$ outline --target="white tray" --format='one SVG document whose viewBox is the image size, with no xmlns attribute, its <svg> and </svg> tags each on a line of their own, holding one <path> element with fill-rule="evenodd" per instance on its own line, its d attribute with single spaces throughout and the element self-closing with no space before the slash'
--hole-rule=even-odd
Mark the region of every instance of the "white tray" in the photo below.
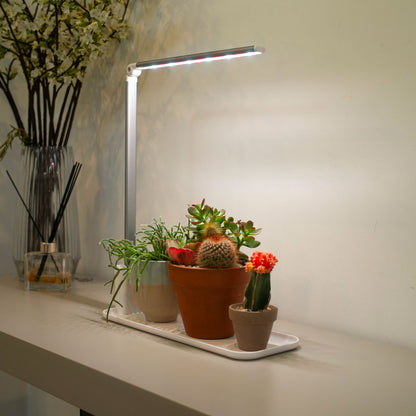
<svg viewBox="0 0 416 416">
<path fill-rule="evenodd" d="M 299 343 L 299 338 L 295 336 L 277 332 L 272 332 L 269 341 L 267 348 L 259 351 L 244 351 L 239 349 L 236 342 L 235 337 L 216 340 L 204 340 L 191 337 L 185 333 L 180 316 L 177 321 L 169 323 L 155 323 L 147 322 L 141 312 L 137 313 L 126 315 L 118 311 L 114 308 L 110 310 L 108 320 L 159 336 L 227 357 L 239 360 L 252 360 L 292 350 L 298 347 Z M 106 318 L 107 310 L 103 310 L 103 317 Z"/>
</svg>

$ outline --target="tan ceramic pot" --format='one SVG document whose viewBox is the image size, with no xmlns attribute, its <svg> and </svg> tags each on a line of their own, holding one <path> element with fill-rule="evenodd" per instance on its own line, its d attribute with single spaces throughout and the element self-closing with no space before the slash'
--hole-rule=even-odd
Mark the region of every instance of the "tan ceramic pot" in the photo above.
<svg viewBox="0 0 416 416">
<path fill-rule="evenodd" d="M 141 277 L 138 289 L 135 295 L 136 300 L 139 310 L 143 312 L 147 321 L 154 322 L 171 322 L 177 320 L 178 310 L 178 306 L 173 285 L 170 281 L 168 275 L 168 261 L 153 261 L 148 263 Z"/>
<path fill-rule="evenodd" d="M 233 327 L 228 315 L 228 308 L 231 304 L 243 301 L 245 292 L 250 276 L 243 267 L 220 269 L 201 268 L 169 264 L 169 278 L 173 283 L 185 330 L 188 336 L 203 339 L 219 339 L 231 337 L 234 333 Z"/>
<path fill-rule="evenodd" d="M 229 306 L 229 316 L 232 321 L 238 346 L 241 350 L 250 351 L 254 351 L 261 350 L 266 348 L 269 340 L 274 321 L 276 320 L 278 311 L 277 307 L 270 305 L 266 310 L 258 311 L 251 311 L 244 309 L 241 303 L 237 303 Z"/>
</svg>

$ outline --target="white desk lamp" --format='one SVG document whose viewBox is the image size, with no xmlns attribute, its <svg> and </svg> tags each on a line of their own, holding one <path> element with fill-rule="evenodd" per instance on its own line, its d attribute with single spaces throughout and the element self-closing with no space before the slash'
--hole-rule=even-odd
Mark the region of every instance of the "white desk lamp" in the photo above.
<svg viewBox="0 0 416 416">
<path fill-rule="evenodd" d="M 146 61 L 129 64 L 127 67 L 127 92 L 126 115 L 125 150 L 125 239 L 135 242 L 136 228 L 136 129 L 137 107 L 137 82 L 142 70 L 161 68 L 205 62 L 237 58 L 242 57 L 256 55 L 264 53 L 264 49 L 259 47 L 252 46 L 242 47 L 187 55 Z"/>
</svg>

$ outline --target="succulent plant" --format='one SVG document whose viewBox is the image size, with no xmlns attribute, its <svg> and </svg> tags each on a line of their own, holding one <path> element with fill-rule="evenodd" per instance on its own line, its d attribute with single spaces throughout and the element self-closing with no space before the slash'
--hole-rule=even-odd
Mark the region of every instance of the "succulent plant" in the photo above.
<svg viewBox="0 0 416 416">
<path fill-rule="evenodd" d="M 256 240 L 254 236 L 260 233 L 261 229 L 255 228 L 252 221 L 244 222 L 240 220 L 235 221 L 233 217 L 226 217 L 225 210 L 212 207 L 205 204 L 205 199 L 199 204 L 193 204 L 188 207 L 188 213 L 187 217 L 189 221 L 188 229 L 192 232 L 194 241 L 200 241 L 205 237 L 209 235 L 224 234 L 231 238 L 236 243 L 238 251 L 242 247 L 255 248 L 259 246 L 260 242 Z"/>
<path fill-rule="evenodd" d="M 188 266 L 191 266 L 195 264 L 195 258 L 196 260 L 195 252 L 196 250 L 195 243 L 186 244 L 181 248 L 181 243 L 177 240 L 167 239 L 165 243 L 167 252 L 169 258 L 173 263 L 180 264 Z"/>
<path fill-rule="evenodd" d="M 243 305 L 244 308 L 253 311 L 265 310 L 269 305 L 271 294 L 270 274 L 278 260 L 273 254 L 257 251 L 252 254 L 249 262 L 245 264 L 246 271 L 251 272 L 250 280 L 245 293 L 245 297 Z"/>
<path fill-rule="evenodd" d="M 114 303 L 121 305 L 117 298 L 122 286 L 126 281 L 135 280 L 137 291 L 141 276 L 150 261 L 165 261 L 169 260 L 166 241 L 184 241 L 187 237 L 187 230 L 179 224 L 168 228 L 162 219 L 156 220 L 154 218 L 152 224 L 142 225 L 137 233 L 136 244 L 129 240 L 118 240 L 111 238 L 101 240 L 100 243 L 108 255 L 109 262 L 108 266 L 114 270 L 114 276 L 104 285 L 110 285 L 110 293 L 112 297 L 107 310 L 107 321 L 110 309 Z"/>
<path fill-rule="evenodd" d="M 248 260 L 248 256 L 240 251 L 241 247 L 254 248 L 261 244 L 253 237 L 260 233 L 261 229 L 255 228 L 252 221 L 235 221 L 233 217 L 226 217 L 224 209 L 218 209 L 205 204 L 205 199 L 199 204 L 194 204 L 189 206 L 187 215 L 188 221 L 186 240 L 182 241 L 166 241 L 169 258 L 173 263 L 185 265 L 196 265 L 200 267 L 223 268 L 244 265 Z M 190 251 L 191 249 L 196 255 L 196 262 L 194 262 L 194 257 Z"/>
<path fill-rule="evenodd" d="M 199 267 L 214 268 L 226 268 L 237 267 L 239 258 L 237 247 L 235 243 L 227 236 L 219 234 L 211 235 L 204 238 L 198 248 L 196 259 L 196 263 Z"/>
</svg>

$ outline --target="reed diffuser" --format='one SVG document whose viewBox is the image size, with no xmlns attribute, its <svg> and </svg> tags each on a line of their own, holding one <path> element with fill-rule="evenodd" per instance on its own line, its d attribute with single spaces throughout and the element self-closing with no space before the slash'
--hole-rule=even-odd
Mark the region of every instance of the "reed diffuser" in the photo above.
<svg viewBox="0 0 416 416">
<path fill-rule="evenodd" d="M 27 253 L 25 256 L 25 277 L 24 281 L 26 290 L 49 290 L 62 292 L 66 291 L 71 287 L 72 277 L 71 269 L 72 267 L 72 256 L 68 253 L 56 252 L 55 243 L 41 243 L 41 247 L 40 251 Z"/>
<path fill-rule="evenodd" d="M 72 259 L 70 253 L 57 253 L 54 240 L 76 182 L 82 165 L 76 162 L 73 166 L 51 231 L 47 241 L 41 243 L 40 251 L 30 252 L 25 254 L 25 265 L 24 274 L 25 288 L 29 290 L 48 289 L 52 290 L 65 291 L 71 286 L 72 276 Z M 45 239 L 28 207 L 15 184 L 9 172 L 6 172 L 9 178 L 27 212 L 29 217 L 42 240 L 46 240 Z"/>
</svg>

